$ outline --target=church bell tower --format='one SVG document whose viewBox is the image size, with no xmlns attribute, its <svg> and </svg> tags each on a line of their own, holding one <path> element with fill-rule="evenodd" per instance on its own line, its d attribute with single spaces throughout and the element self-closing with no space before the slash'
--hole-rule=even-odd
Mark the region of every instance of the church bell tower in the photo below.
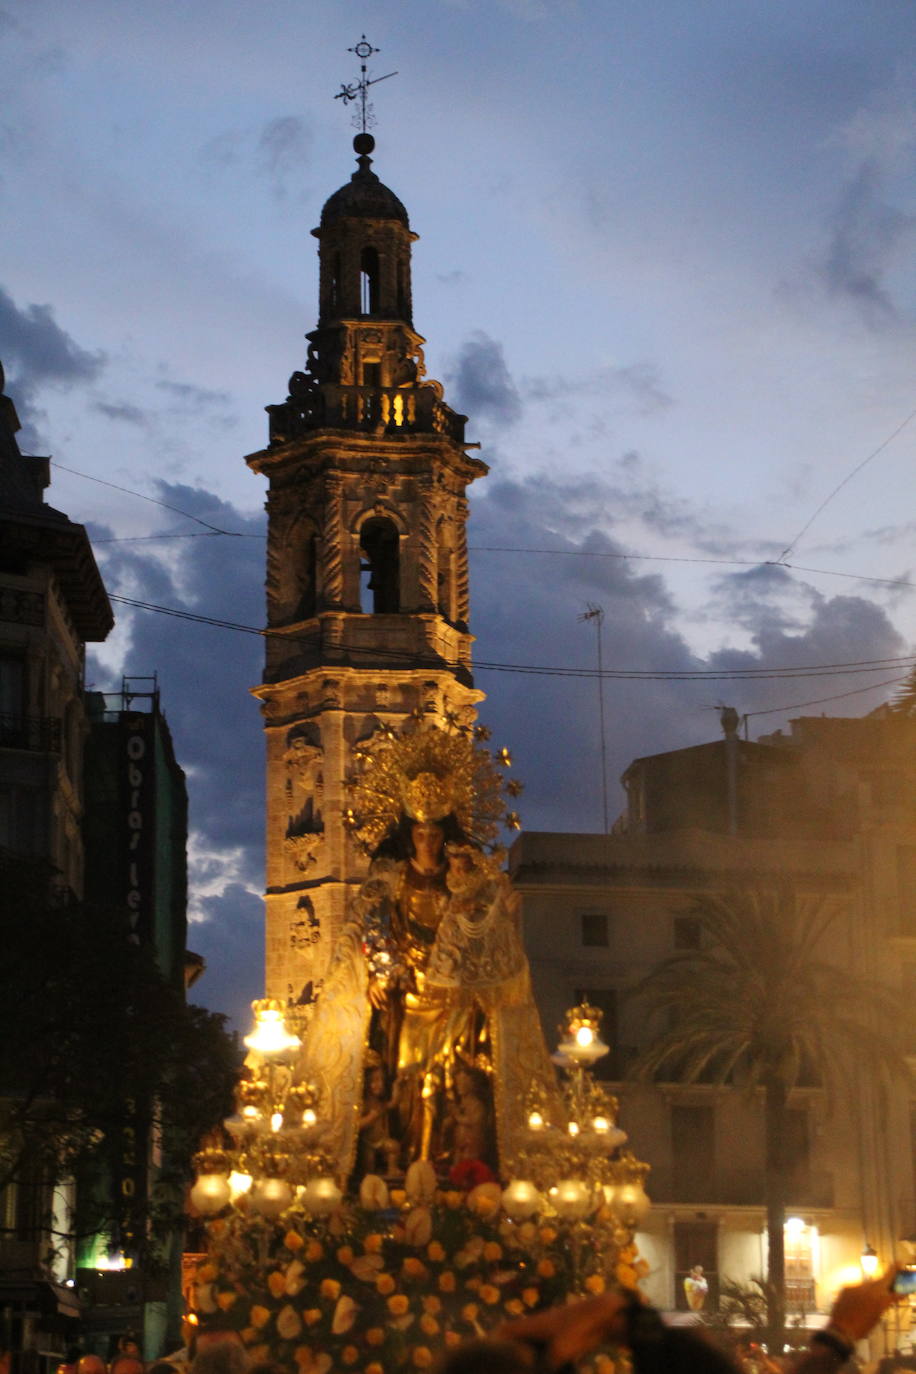
<svg viewBox="0 0 916 1374">
<path fill-rule="evenodd" d="M 489 470 L 464 441 L 464 418 L 444 403 L 442 385 L 426 379 L 421 338 L 412 325 L 411 247 L 416 238 L 403 205 L 370 168 L 375 139 L 364 131 L 354 139 L 358 167 L 348 183 L 328 198 L 315 231 L 320 267 L 318 324 L 309 335 L 306 368 L 291 375 L 286 402 L 269 406 L 269 445 L 245 460 L 268 479 L 267 634 L 264 681 L 254 692 L 262 701 L 267 743 L 266 994 L 296 1004 L 319 988 L 350 894 L 365 876 L 366 864 L 345 824 L 353 749 L 385 724 L 397 727 L 412 713 L 435 720 L 470 721 L 483 694 L 472 686 L 466 538 L 467 485 Z"/>
</svg>

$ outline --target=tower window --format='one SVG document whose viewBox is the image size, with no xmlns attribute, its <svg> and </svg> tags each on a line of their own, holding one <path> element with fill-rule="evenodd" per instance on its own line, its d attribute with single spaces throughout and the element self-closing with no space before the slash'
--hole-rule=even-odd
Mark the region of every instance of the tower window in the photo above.
<svg viewBox="0 0 916 1374">
<path fill-rule="evenodd" d="M 368 609 L 366 602 L 371 599 L 371 611 L 376 614 L 390 614 L 399 612 L 399 535 L 393 521 L 384 517 L 372 517 L 364 523 L 360 532 L 360 547 L 365 559 L 361 564 L 361 603 L 363 610 Z"/>
<path fill-rule="evenodd" d="M 341 260 L 339 252 L 333 258 L 331 282 L 330 295 L 330 304 L 332 311 L 336 311 L 339 303 L 339 291 Z"/>
<path fill-rule="evenodd" d="M 377 250 L 370 246 L 363 249 L 361 260 L 361 314 L 376 314 L 379 307 L 379 259 Z"/>
</svg>

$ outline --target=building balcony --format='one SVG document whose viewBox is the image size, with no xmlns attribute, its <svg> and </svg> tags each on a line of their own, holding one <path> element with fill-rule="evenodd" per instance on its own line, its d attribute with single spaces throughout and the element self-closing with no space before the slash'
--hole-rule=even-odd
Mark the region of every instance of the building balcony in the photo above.
<svg viewBox="0 0 916 1374">
<path fill-rule="evenodd" d="M 739 1169 L 725 1169 L 702 1174 L 654 1166 L 645 1186 L 654 1204 L 670 1205 L 685 1204 L 693 1207 L 738 1206 L 766 1206 L 763 1170 Z M 787 1185 L 787 1206 L 792 1210 L 834 1208 L 833 1175 L 822 1171 L 807 1171 L 790 1179 Z"/>
<path fill-rule="evenodd" d="M 0 749 L 12 749 L 43 753 L 61 753 L 61 721 L 59 717 L 28 716 L 16 713 L 0 713 Z"/>
<path fill-rule="evenodd" d="M 326 428 L 366 431 L 392 437 L 417 433 L 438 433 L 463 445 L 465 419 L 440 399 L 436 388 L 425 385 L 389 388 L 323 383 L 304 393 L 291 396 L 284 404 L 268 406 L 271 445 L 283 443 L 309 431 Z"/>
</svg>

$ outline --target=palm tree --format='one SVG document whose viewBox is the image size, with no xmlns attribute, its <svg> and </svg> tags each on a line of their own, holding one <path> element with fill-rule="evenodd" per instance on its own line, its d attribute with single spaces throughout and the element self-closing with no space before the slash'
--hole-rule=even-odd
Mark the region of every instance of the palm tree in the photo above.
<svg viewBox="0 0 916 1374">
<path fill-rule="evenodd" d="M 765 1121 L 765 1193 L 768 1241 L 769 1328 L 772 1341 L 780 1342 L 785 1320 L 784 1226 L 786 1217 L 788 1096 L 799 1081 L 816 1082 L 829 1090 L 849 1086 L 850 1064 L 864 1064 L 885 1083 L 898 1078 L 909 1082 L 903 1023 L 911 1016 L 892 989 L 860 979 L 822 956 L 825 941 L 841 911 L 836 903 L 797 897 L 787 886 L 776 888 L 745 888 L 697 898 L 691 912 L 701 922 L 702 947 L 668 957 L 634 989 L 650 1013 L 662 1013 L 669 1027 L 642 1054 L 633 1069 L 635 1077 L 734 1084 L 749 1094 L 762 1090 Z"/>
<path fill-rule="evenodd" d="M 909 674 L 891 700 L 890 707 L 893 712 L 905 716 L 916 718 L 916 667 Z"/>
</svg>

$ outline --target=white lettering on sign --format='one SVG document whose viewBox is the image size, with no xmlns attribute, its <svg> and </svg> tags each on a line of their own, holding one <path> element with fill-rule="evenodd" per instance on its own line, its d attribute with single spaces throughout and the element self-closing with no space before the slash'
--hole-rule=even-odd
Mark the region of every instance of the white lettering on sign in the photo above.
<svg viewBox="0 0 916 1374">
<path fill-rule="evenodd" d="M 126 742 L 127 766 L 127 778 L 129 793 L 126 821 L 128 832 L 128 852 L 133 853 L 139 851 L 146 823 L 142 801 L 143 794 L 142 790 L 146 775 L 142 765 L 147 753 L 147 742 L 140 732 L 128 734 Z M 143 904 L 143 875 L 141 865 L 135 858 L 129 863 L 125 899 L 129 914 L 132 944 L 141 942 L 138 930 L 141 909 Z"/>
</svg>

